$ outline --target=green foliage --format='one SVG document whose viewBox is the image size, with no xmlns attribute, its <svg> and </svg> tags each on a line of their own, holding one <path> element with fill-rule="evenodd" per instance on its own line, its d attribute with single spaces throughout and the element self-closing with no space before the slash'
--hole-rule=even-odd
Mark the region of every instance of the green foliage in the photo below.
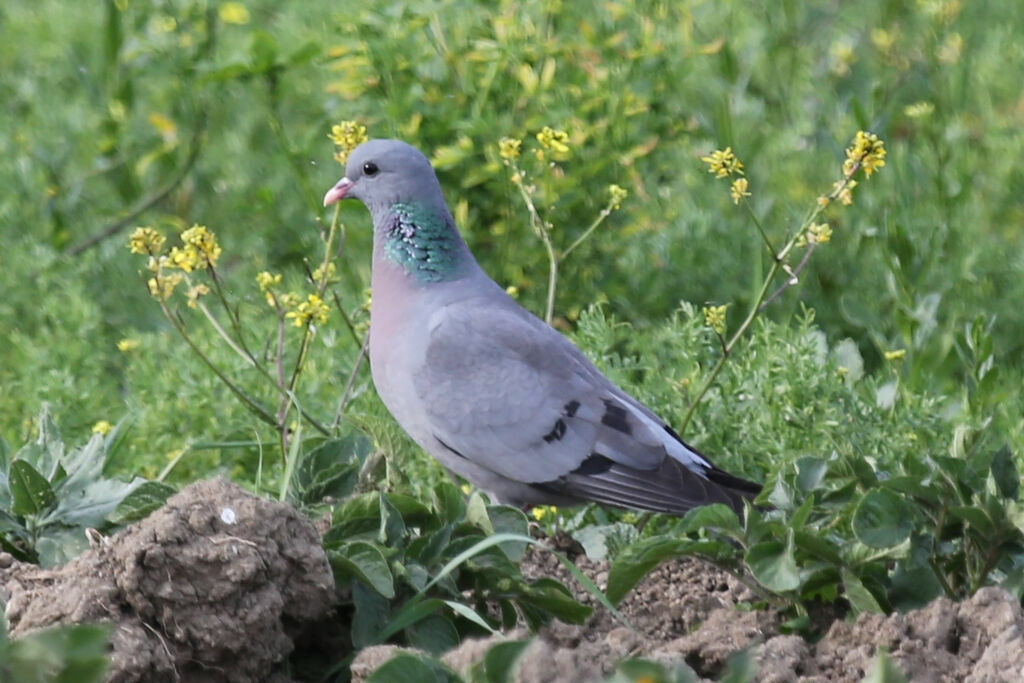
<svg viewBox="0 0 1024 683">
<path fill-rule="evenodd" d="M 436 654 L 448 650 L 469 634 L 485 634 L 500 628 L 512 628 L 521 618 L 533 629 L 556 617 L 568 623 L 580 623 L 591 611 L 576 601 L 564 586 L 550 579 L 525 580 L 518 567 L 526 543 L 534 543 L 527 535 L 526 517 L 513 507 L 486 505 L 478 493 L 465 502 L 462 492 L 450 482 L 439 483 L 429 504 L 398 493 L 370 492 L 349 497 L 334 510 L 331 528 L 323 538 L 341 595 L 346 596 L 345 605 L 352 610 L 352 645 L 358 648 L 395 639 Z"/>
<path fill-rule="evenodd" d="M 15 681 L 23 683 L 97 683 L 104 681 L 108 665 L 108 629 L 100 626 L 80 625 L 49 628 L 15 640 L 8 639 L 5 620 L 0 610 L 0 681 Z"/>
<path fill-rule="evenodd" d="M 143 493 L 139 491 L 142 480 L 136 479 L 129 483 L 103 476 L 103 471 L 118 436 L 116 429 L 106 436 L 96 434 L 83 446 L 68 451 L 45 405 L 38 419 L 39 437 L 10 456 L 0 450 L 0 546 L 21 559 L 37 562 L 45 566 L 61 564 L 79 553 L 87 545 L 86 528 L 103 528 L 111 514 L 122 520 L 133 519 L 141 507 L 147 512 L 162 503 L 168 493 L 157 484 L 149 483 Z"/>
</svg>

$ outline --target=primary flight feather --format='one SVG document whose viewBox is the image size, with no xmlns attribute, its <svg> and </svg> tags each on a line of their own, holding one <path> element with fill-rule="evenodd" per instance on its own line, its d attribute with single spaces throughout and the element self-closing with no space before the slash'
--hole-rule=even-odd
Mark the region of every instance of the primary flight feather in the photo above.
<svg viewBox="0 0 1024 683">
<path fill-rule="evenodd" d="M 447 469 L 477 485 L 501 502 L 521 506 L 544 504 L 566 505 L 588 501 L 679 515 L 700 504 L 723 503 L 742 513 L 743 501 L 753 499 L 762 487 L 725 472 L 688 445 L 660 418 L 609 380 L 568 339 L 516 303 L 480 267 L 459 235 L 430 162 L 414 147 L 397 140 L 372 140 L 357 147 L 348 158 L 345 176 L 324 195 L 325 207 L 344 198 L 356 198 L 370 210 L 374 230 L 370 356 L 373 379 L 380 397 L 402 428 Z"/>
</svg>

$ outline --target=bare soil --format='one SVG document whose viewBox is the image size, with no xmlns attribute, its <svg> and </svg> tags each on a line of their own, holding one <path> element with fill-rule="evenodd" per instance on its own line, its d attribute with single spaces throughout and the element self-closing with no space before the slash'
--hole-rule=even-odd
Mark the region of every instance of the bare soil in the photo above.
<svg viewBox="0 0 1024 683">
<path fill-rule="evenodd" d="M 213 480 L 188 486 L 150 517 L 108 538 L 64 567 L 44 570 L 0 554 L 0 598 L 5 600 L 12 635 L 16 637 L 58 623 L 107 622 L 113 624 L 111 681 L 288 681 L 302 672 L 285 673 L 284 662 L 293 651 L 321 653 L 333 639 L 334 655 L 346 651 L 348 626 L 336 620 L 332 574 L 315 529 L 300 513 L 286 505 L 262 500 L 225 481 Z M 798 636 L 781 634 L 779 614 L 751 608 L 755 595 L 735 578 L 698 560 L 684 559 L 664 564 L 646 577 L 619 607 L 630 628 L 599 607 L 582 627 L 554 623 L 537 635 L 521 658 L 514 680 L 532 683 L 603 680 L 623 657 L 644 657 L 669 664 L 685 663 L 704 679 L 717 679 L 734 653 L 747 650 L 757 667 L 756 681 L 860 681 L 870 668 L 879 648 L 885 648 L 910 681 L 1024 681 L 1024 614 L 1017 599 L 997 588 L 985 588 L 961 604 L 940 598 L 922 610 L 889 616 L 863 615 L 855 619 L 821 609 L 815 616 L 821 638 L 813 644 Z M 550 576 L 565 582 L 585 602 L 594 602 L 551 554 L 531 548 L 521 566 L 528 577 Z M 461 672 L 480 659 L 495 639 L 467 641 L 444 657 L 448 664 Z M 602 588 L 607 580 L 607 564 L 591 561 L 564 539 L 549 539 Z M 352 666 L 354 680 L 361 680 L 399 649 L 392 645 L 363 649 Z M 526 638 L 520 629 L 502 637 Z"/>
</svg>

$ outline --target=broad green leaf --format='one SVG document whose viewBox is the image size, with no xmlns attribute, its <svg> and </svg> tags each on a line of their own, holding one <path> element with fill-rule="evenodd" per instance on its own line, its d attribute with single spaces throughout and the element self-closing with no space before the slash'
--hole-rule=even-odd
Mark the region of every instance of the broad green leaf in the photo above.
<svg viewBox="0 0 1024 683">
<path fill-rule="evenodd" d="M 948 509 L 950 517 L 964 521 L 973 527 L 984 536 L 992 536 L 995 532 L 995 528 L 992 521 L 988 516 L 984 509 L 979 507 L 965 506 L 955 506 Z"/>
<path fill-rule="evenodd" d="M 24 460 L 16 460 L 11 463 L 9 474 L 9 483 L 12 499 L 12 511 L 19 515 L 38 515 L 49 509 L 56 500 L 55 494 L 48 481 L 34 467 Z"/>
<path fill-rule="evenodd" d="M 49 568 L 63 565 L 76 557 L 89 547 L 89 542 L 82 528 L 51 527 L 35 542 L 35 549 L 38 556 L 38 564 L 42 567 Z"/>
<path fill-rule="evenodd" d="M 798 490 L 805 494 L 809 493 L 819 488 L 824 480 L 828 469 L 828 464 L 824 459 L 815 457 L 802 457 L 795 462 L 797 470 L 796 485 Z"/>
<path fill-rule="evenodd" d="M 434 493 L 436 509 L 442 523 L 459 522 L 464 518 L 466 510 L 465 496 L 459 488 L 449 481 L 443 481 L 434 489 Z"/>
<path fill-rule="evenodd" d="M 872 548 L 889 548 L 899 545 L 908 539 L 913 528 L 913 511 L 905 500 L 897 494 L 887 489 L 874 489 L 866 493 L 858 504 L 853 516 L 852 523 L 854 533 L 859 541 Z"/>
<path fill-rule="evenodd" d="M 490 647 L 484 657 L 483 663 L 484 669 L 484 682 L 489 683 L 513 683 L 515 671 L 520 658 L 532 641 L 527 639 L 502 642 Z"/>
<path fill-rule="evenodd" d="M 666 536 L 655 536 L 640 541 L 624 549 L 613 561 L 609 570 L 606 597 L 616 606 L 639 581 L 662 562 L 688 554 L 693 541 Z"/>
<path fill-rule="evenodd" d="M 147 481 L 142 483 L 121 500 L 107 518 L 112 523 L 122 525 L 143 519 L 157 509 L 163 506 L 167 499 L 177 491 L 174 487 L 155 481 Z"/>
<path fill-rule="evenodd" d="M 484 532 L 485 535 L 493 535 L 495 531 L 488 514 L 487 510 L 487 506 L 482 496 L 478 491 L 474 491 L 470 496 L 467 504 L 465 516 L 467 522 L 477 527 Z"/>
<path fill-rule="evenodd" d="M 328 555 L 332 565 L 336 571 L 340 570 L 353 576 L 371 587 L 382 596 L 389 599 L 395 596 L 393 577 L 388 563 L 378 547 L 366 541 L 356 540 L 342 545 L 337 549 L 329 551 Z"/>
<path fill-rule="evenodd" d="M 453 671 L 435 659 L 423 656 L 419 656 L 408 653 L 400 653 L 379 667 L 366 679 L 366 683 L 461 683 L 461 678 Z"/>
<path fill-rule="evenodd" d="M 396 629 L 387 635 L 379 638 L 378 634 L 394 621 L 389 600 L 359 581 L 352 581 L 351 586 L 351 592 L 354 609 L 351 630 L 351 638 L 353 646 L 358 649 L 383 642 L 387 637 L 401 629 Z"/>
<path fill-rule="evenodd" d="M 56 508 L 42 519 L 44 523 L 55 523 L 81 527 L 90 526 L 94 527 L 101 526 L 109 515 L 123 499 L 145 481 L 138 478 L 131 482 L 124 482 L 114 479 L 101 478 L 90 481 L 70 477 L 57 490 L 58 502 Z"/>
<path fill-rule="evenodd" d="M 378 535 L 378 541 L 382 544 L 393 548 L 403 544 L 407 529 L 400 513 L 390 502 L 387 496 L 382 491 L 379 492 L 380 524 Z"/>
<path fill-rule="evenodd" d="M 741 538 L 743 533 L 742 527 L 736 512 L 724 504 L 716 503 L 716 504 L 697 507 L 689 511 L 683 519 L 687 532 L 693 532 L 703 529 L 710 528 L 721 532 L 732 538 Z"/>
<path fill-rule="evenodd" d="M 893 607 L 903 612 L 924 607 L 937 597 L 943 595 L 943 587 L 933 568 L 928 563 L 915 563 L 911 559 L 897 561 L 895 570 L 891 577 L 891 586 L 889 593 Z"/>
<path fill-rule="evenodd" d="M 459 634 L 453 623 L 446 617 L 441 614 L 433 614 L 408 627 L 405 631 L 405 636 L 409 645 L 434 655 L 439 655 L 457 646 L 460 641 Z"/>
<path fill-rule="evenodd" d="M 525 536 L 529 536 L 529 522 L 522 510 L 506 505 L 490 505 L 487 509 L 488 516 L 494 529 L 494 533 L 516 534 Z M 526 550 L 526 545 L 518 542 L 506 542 L 498 546 L 512 562 L 520 562 Z"/>
<path fill-rule="evenodd" d="M 991 464 L 991 470 L 997 489 L 1002 497 L 1012 500 L 1017 500 L 1020 492 L 1020 478 L 1013 455 L 1008 446 L 1004 445 L 995 455 Z"/>
<path fill-rule="evenodd" d="M 861 579 L 847 569 L 843 568 L 841 574 L 845 597 L 856 613 L 873 613 L 880 614 L 885 612 L 875 597 L 865 586 Z"/>
<path fill-rule="evenodd" d="M 794 590 L 800 586 L 800 578 L 794 555 L 794 534 L 790 528 L 785 543 L 778 541 L 770 541 L 759 543 L 751 547 L 746 553 L 745 560 L 755 578 L 764 586 L 770 590 L 778 592 Z"/>
<path fill-rule="evenodd" d="M 592 613 L 592 608 L 579 603 L 562 583 L 550 578 L 542 578 L 531 583 L 529 591 L 517 599 L 528 625 L 533 630 L 548 622 L 552 615 L 563 622 L 570 624 L 582 624 Z"/>
</svg>

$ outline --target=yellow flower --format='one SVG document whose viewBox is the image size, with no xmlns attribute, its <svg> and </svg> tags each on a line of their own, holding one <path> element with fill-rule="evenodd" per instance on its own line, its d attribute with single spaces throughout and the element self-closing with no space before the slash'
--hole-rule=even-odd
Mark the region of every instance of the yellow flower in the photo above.
<svg viewBox="0 0 1024 683">
<path fill-rule="evenodd" d="M 833 185 L 833 193 L 838 193 L 834 195 L 843 205 L 847 206 L 852 204 L 852 190 L 856 187 L 857 182 L 853 180 L 847 180 L 845 181 L 836 181 Z"/>
<path fill-rule="evenodd" d="M 160 253 L 166 240 L 167 239 L 153 228 L 140 226 L 135 229 L 130 237 L 129 246 L 131 253 L 141 254 L 156 255 Z"/>
<path fill-rule="evenodd" d="M 183 247 L 173 247 L 168 256 L 167 265 L 171 267 L 179 268 L 190 274 L 194 270 L 201 270 L 214 266 L 222 253 L 222 249 L 217 242 L 214 234 L 204 226 L 194 225 L 192 227 L 182 232 L 181 236 Z"/>
<path fill-rule="evenodd" d="M 118 341 L 117 346 L 118 350 L 125 353 L 138 349 L 140 346 L 139 340 L 126 338 Z"/>
<path fill-rule="evenodd" d="M 344 166 L 350 153 L 357 147 L 368 140 L 366 127 L 353 120 L 347 120 L 333 126 L 329 137 L 337 149 L 334 155 L 335 161 Z"/>
<path fill-rule="evenodd" d="M 266 291 L 282 282 L 282 274 L 273 274 L 268 271 L 261 271 L 256 277 L 257 282 L 261 291 Z"/>
<path fill-rule="evenodd" d="M 156 277 L 148 279 L 147 284 L 150 294 L 154 297 L 165 301 L 169 299 L 177 285 L 183 281 L 184 277 L 181 273 L 174 273 L 172 274 L 158 274 Z"/>
<path fill-rule="evenodd" d="M 553 515 L 557 513 L 557 507 L 548 505 L 533 506 L 530 511 L 535 520 L 542 521 L 548 514 Z"/>
<path fill-rule="evenodd" d="M 111 432 L 113 428 L 113 426 L 109 421 L 105 420 L 101 420 L 94 424 L 91 431 L 95 434 L 99 434 L 105 436 Z"/>
<path fill-rule="evenodd" d="M 503 159 L 510 161 L 520 157 L 522 140 L 508 137 L 504 137 L 498 142 L 499 156 Z"/>
<path fill-rule="evenodd" d="M 248 24 L 250 20 L 250 13 L 244 4 L 240 2 L 225 2 L 220 5 L 218 9 L 218 13 L 222 21 L 228 24 L 243 25 Z"/>
<path fill-rule="evenodd" d="M 829 242 L 832 235 L 832 228 L 826 223 L 815 223 L 808 227 L 807 242 L 821 244 Z"/>
<path fill-rule="evenodd" d="M 506 292 L 510 297 L 517 298 L 519 291 L 515 285 L 511 285 L 506 288 Z"/>
<path fill-rule="evenodd" d="M 724 335 L 726 328 L 726 313 L 727 305 L 719 306 L 706 306 L 702 308 L 705 324 L 712 329 L 719 335 Z"/>
<path fill-rule="evenodd" d="M 323 325 L 327 322 L 329 309 L 326 303 L 317 294 L 309 294 L 306 301 L 299 304 L 294 310 L 287 313 L 285 317 L 293 319 L 293 322 L 296 327 L 302 327 L 313 322 Z"/>
<path fill-rule="evenodd" d="M 846 159 L 843 165 L 843 173 L 848 177 L 852 176 L 858 168 L 863 168 L 866 177 L 870 177 L 874 171 L 884 166 L 886 153 L 883 141 L 875 134 L 862 131 L 858 131 L 852 144 L 846 151 Z"/>
<path fill-rule="evenodd" d="M 615 210 L 619 209 L 622 201 L 628 197 L 628 191 L 616 184 L 611 184 L 608 188 L 610 199 L 611 208 Z"/>
<path fill-rule="evenodd" d="M 910 118 L 921 118 L 929 116 L 934 110 L 934 106 L 931 102 L 925 101 L 920 101 L 907 106 L 903 109 L 904 114 Z"/>
<path fill-rule="evenodd" d="M 715 174 L 717 178 L 723 178 L 735 173 L 743 176 L 742 165 L 729 146 L 724 150 L 716 150 L 709 155 L 700 159 L 709 165 L 709 172 Z"/>
<path fill-rule="evenodd" d="M 731 184 L 730 193 L 735 205 L 738 204 L 743 198 L 751 196 L 751 193 L 747 191 L 748 189 L 748 180 L 745 178 L 738 178 Z"/>
<path fill-rule="evenodd" d="M 544 149 L 553 151 L 558 154 L 565 154 L 569 152 L 569 137 L 566 131 L 545 126 L 536 136 L 538 141 Z"/>
<path fill-rule="evenodd" d="M 323 266 L 319 266 L 314 270 L 312 275 L 314 282 L 319 282 L 323 279 L 326 283 L 335 283 L 339 281 L 336 274 L 336 264 L 332 261 L 328 261 L 326 269 L 326 278 L 324 278 L 325 273 Z"/>
<path fill-rule="evenodd" d="M 901 360 L 905 357 L 906 353 L 906 349 L 898 349 L 884 352 L 884 356 L 885 360 L 890 361 L 897 360 Z"/>
<path fill-rule="evenodd" d="M 209 287 L 201 283 L 190 287 L 187 291 L 186 294 L 188 300 L 187 305 L 191 308 L 195 308 L 200 297 L 204 296 L 210 292 Z"/>
</svg>

